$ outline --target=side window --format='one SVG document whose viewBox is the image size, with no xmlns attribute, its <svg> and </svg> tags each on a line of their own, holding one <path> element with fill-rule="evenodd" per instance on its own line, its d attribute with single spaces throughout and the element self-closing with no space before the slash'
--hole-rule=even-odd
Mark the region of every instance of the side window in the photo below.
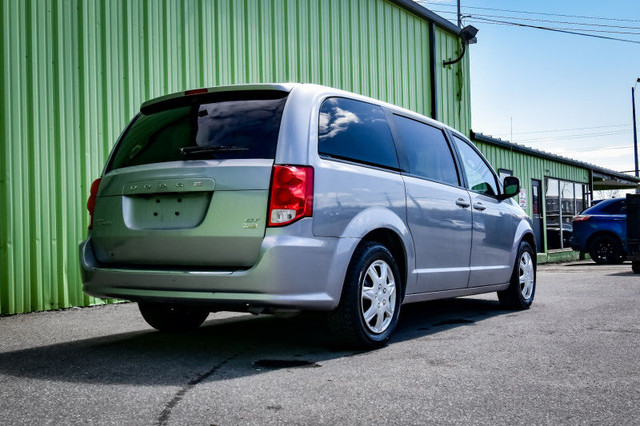
<svg viewBox="0 0 640 426">
<path fill-rule="evenodd" d="M 453 185 L 459 185 L 455 164 L 452 153 L 443 133 L 440 129 L 431 126 L 405 117 L 394 115 L 395 123 L 404 148 L 406 153 L 408 165 L 408 172 L 417 176 Z"/>
<path fill-rule="evenodd" d="M 456 136 L 454 136 L 454 140 L 461 157 L 465 174 L 467 178 L 469 189 L 488 195 L 497 195 L 498 191 L 495 177 L 491 170 L 488 166 L 472 147 L 464 141 Z"/>
<path fill-rule="evenodd" d="M 346 159 L 373 165 L 398 169 L 398 162 L 392 135 L 384 112 L 380 106 L 344 98 L 330 98 L 324 101 L 320 109 L 318 145 L 319 154 L 337 158 Z"/>
</svg>

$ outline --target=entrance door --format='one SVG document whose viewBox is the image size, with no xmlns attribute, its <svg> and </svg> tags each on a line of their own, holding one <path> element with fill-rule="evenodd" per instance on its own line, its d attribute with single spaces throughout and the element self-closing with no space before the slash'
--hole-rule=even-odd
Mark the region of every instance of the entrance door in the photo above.
<svg viewBox="0 0 640 426">
<path fill-rule="evenodd" d="M 532 225 L 536 242 L 537 252 L 541 253 L 544 252 L 543 229 L 542 205 L 543 197 L 542 199 L 541 181 L 532 179 Z"/>
</svg>

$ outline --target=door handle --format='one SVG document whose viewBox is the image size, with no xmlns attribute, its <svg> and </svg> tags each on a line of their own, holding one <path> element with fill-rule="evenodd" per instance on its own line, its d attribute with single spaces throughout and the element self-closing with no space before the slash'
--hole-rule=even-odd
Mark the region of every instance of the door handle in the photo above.
<svg viewBox="0 0 640 426">
<path fill-rule="evenodd" d="M 456 202 L 457 205 L 461 207 L 466 208 L 470 206 L 470 203 L 466 201 L 462 198 L 458 198 L 458 199 Z"/>
<path fill-rule="evenodd" d="M 473 205 L 474 210 L 475 209 L 481 211 L 485 210 L 487 208 L 480 202 L 478 202 Z"/>
</svg>

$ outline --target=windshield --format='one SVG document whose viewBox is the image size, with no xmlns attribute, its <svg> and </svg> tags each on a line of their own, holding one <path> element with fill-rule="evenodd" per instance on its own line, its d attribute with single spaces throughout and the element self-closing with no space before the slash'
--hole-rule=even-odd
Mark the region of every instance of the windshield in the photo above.
<svg viewBox="0 0 640 426">
<path fill-rule="evenodd" d="M 281 119 L 286 97 L 275 99 L 252 99 L 228 100 L 206 103 L 196 103 L 148 113 L 141 113 L 136 117 L 120 140 L 107 170 L 153 163 L 199 159 L 235 159 L 274 158 Z"/>
</svg>

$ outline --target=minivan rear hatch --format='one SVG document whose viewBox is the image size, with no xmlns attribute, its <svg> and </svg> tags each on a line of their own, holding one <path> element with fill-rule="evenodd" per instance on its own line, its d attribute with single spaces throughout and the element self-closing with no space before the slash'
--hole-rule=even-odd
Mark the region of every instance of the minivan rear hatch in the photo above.
<svg viewBox="0 0 640 426">
<path fill-rule="evenodd" d="M 145 104 L 120 138 L 110 158 L 96 198 L 91 239 L 98 261 L 109 264 L 163 267 L 248 268 L 256 262 L 265 231 L 270 182 L 282 115 L 288 92 L 283 90 L 266 90 L 210 92 L 204 90 L 191 96 L 171 97 L 152 104 Z"/>
</svg>

